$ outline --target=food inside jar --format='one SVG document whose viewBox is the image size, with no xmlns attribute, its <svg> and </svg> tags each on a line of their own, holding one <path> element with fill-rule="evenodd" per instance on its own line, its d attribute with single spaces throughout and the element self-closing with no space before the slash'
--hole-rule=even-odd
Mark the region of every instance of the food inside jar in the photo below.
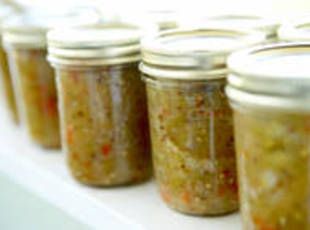
<svg viewBox="0 0 310 230">
<path fill-rule="evenodd" d="M 309 213 L 310 209 L 309 202 L 310 192 L 309 188 L 310 168 L 310 144 L 309 140 L 310 128 L 310 115 L 268 110 L 251 111 L 247 109 L 239 109 L 235 111 L 235 129 L 239 177 L 240 182 L 241 206 L 243 213 L 244 229 L 255 229 L 262 230 L 266 229 L 277 230 L 310 229 Z"/>
<path fill-rule="evenodd" d="M 74 177 L 79 181 L 88 185 L 101 186 L 109 186 L 141 182 L 150 177 L 151 171 L 150 162 L 149 135 L 147 119 L 146 98 L 144 85 L 139 76 L 137 65 L 129 64 L 131 65 L 118 65 L 106 67 L 90 68 L 92 67 L 82 69 L 76 68 L 57 67 L 57 73 L 58 87 L 60 98 L 60 110 L 62 122 L 62 135 L 65 151 L 67 154 L 69 166 Z"/>
<path fill-rule="evenodd" d="M 16 93 L 18 97 L 22 120 L 25 124 L 32 139 L 37 143 L 46 148 L 56 148 L 60 147 L 59 119 L 58 115 L 57 100 L 54 72 L 46 60 L 46 50 L 26 49 L 10 49 L 8 52 L 11 71 L 16 82 Z"/>
<path fill-rule="evenodd" d="M 190 214 L 207 215 L 214 215 L 232 212 L 238 208 L 238 193 L 236 175 L 232 118 L 232 113 L 224 93 L 225 79 L 205 81 L 183 81 L 155 80 L 146 75 L 148 98 L 148 103 L 151 131 L 154 167 L 157 181 L 162 197 L 169 206 L 179 211 Z"/>
</svg>

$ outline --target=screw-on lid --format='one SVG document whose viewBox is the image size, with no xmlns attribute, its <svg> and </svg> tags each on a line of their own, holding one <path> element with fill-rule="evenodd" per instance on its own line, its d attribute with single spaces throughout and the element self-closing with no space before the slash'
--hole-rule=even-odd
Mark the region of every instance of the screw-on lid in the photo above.
<svg viewBox="0 0 310 230">
<path fill-rule="evenodd" d="M 257 30 L 265 33 L 267 39 L 272 39 L 276 38 L 277 34 L 277 31 L 280 25 L 280 21 L 272 18 L 256 15 L 241 15 L 233 14 L 231 15 L 220 15 L 208 18 L 205 22 L 206 25 L 219 25 L 217 26 L 223 25 L 228 26 L 234 28 L 240 28 Z"/>
<path fill-rule="evenodd" d="M 231 52 L 241 48 L 260 43 L 265 39 L 264 34 L 246 30 L 238 30 L 215 27 L 207 27 L 209 28 L 186 29 L 181 29 L 166 31 L 154 36 L 145 38 L 142 43 L 142 58 L 143 62 L 141 66 L 141 71 L 151 76 L 163 78 L 185 79 L 190 80 L 221 77 L 226 70 L 226 58 Z"/>
<path fill-rule="evenodd" d="M 281 26 L 279 30 L 278 31 L 278 36 L 280 40 L 287 41 L 310 41 L 310 16 L 306 16 L 308 17 L 303 17 L 287 23 Z"/>
<path fill-rule="evenodd" d="M 258 106 L 270 106 L 275 108 L 288 109 L 310 110 L 310 67 L 309 63 L 310 57 L 310 43 L 287 43 L 285 44 L 277 44 L 250 49 L 238 52 L 232 55 L 228 60 L 228 65 L 231 72 L 228 78 L 229 85 L 227 89 L 227 93 L 231 100 L 243 104 Z"/>
<path fill-rule="evenodd" d="M 135 27 L 128 25 L 121 24 L 116 24 L 116 25 L 84 27 L 51 30 L 48 34 L 48 44 L 49 58 L 50 62 L 54 64 L 79 66 L 121 64 L 120 63 L 136 62 L 140 60 L 140 31 Z"/>
<path fill-rule="evenodd" d="M 59 15 L 48 15 L 32 14 L 26 13 L 12 19 L 5 23 L 4 27 L 3 38 L 3 42 L 5 46 L 10 46 L 24 48 L 46 48 L 46 34 L 49 30 L 53 28 L 75 26 L 87 25 L 94 24 L 99 20 L 99 16 L 95 15 L 93 11 L 73 10 L 65 14 Z"/>
</svg>

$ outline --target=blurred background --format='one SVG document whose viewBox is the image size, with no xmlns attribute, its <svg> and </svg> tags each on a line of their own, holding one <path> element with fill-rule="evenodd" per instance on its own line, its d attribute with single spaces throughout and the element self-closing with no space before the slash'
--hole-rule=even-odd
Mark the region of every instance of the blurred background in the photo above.
<svg viewBox="0 0 310 230">
<path fill-rule="evenodd" d="M 122 17 L 139 18 L 139 13 L 149 11 L 177 11 L 179 19 L 184 20 L 192 20 L 198 17 L 204 16 L 202 17 L 211 16 L 217 14 L 261 14 L 286 18 L 289 16 L 301 15 L 310 13 L 310 0 L 232 0 L 189 0 L 185 0 L 181 1 L 177 0 L 97 0 L 53 0 L 49 1 L 45 0 L 0 0 L 0 2 L 15 3 L 27 8 L 31 8 L 40 11 L 55 12 L 66 11 L 75 8 L 94 8 L 103 13 L 104 17 L 108 20 Z"/>
</svg>

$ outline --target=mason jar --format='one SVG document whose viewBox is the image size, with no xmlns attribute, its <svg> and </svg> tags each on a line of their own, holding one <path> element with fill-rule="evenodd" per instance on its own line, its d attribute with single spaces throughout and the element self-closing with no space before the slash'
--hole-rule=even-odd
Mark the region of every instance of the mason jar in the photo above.
<svg viewBox="0 0 310 230">
<path fill-rule="evenodd" d="M 264 38 L 263 34 L 240 30 L 233 30 L 214 28 L 188 29 L 170 30 L 144 40 L 142 44 L 142 63 L 140 67 L 146 84 L 148 100 L 148 108 L 151 133 L 153 160 L 156 179 L 162 198 L 170 207 L 184 213 L 199 215 L 216 215 L 228 213 L 234 211 L 238 208 L 238 192 L 237 188 L 232 116 L 224 90 L 227 72 L 226 67 L 226 56 L 236 49 L 261 42 Z"/>
<path fill-rule="evenodd" d="M 300 229 L 310 229 L 309 213 L 310 209 L 309 199 L 310 195 L 310 141 L 310 99 L 309 95 L 310 89 L 310 70 L 309 66 L 310 50 L 310 43 L 290 43 L 286 44 L 271 45 L 247 50 L 232 55 L 228 62 L 231 73 L 228 79 L 228 84 L 226 91 L 234 112 L 234 121 L 238 171 L 240 187 L 241 207 L 243 222 L 243 228 L 248 230 L 261 229 L 279 229 L 283 230 Z"/>
<path fill-rule="evenodd" d="M 4 27 L 3 38 L 3 42 L 8 58 L 10 70 L 13 80 L 17 102 L 22 124 L 25 126 L 30 137 L 34 142 L 45 148 L 56 148 L 60 147 L 59 122 L 57 104 L 57 96 L 55 84 L 54 72 L 46 59 L 47 52 L 46 41 L 46 34 L 49 29 L 59 25 L 64 26 L 87 24 L 96 22 L 91 18 L 85 19 L 83 15 L 73 14 L 69 15 L 46 16 L 31 14 L 24 14 L 7 22 Z"/>
<path fill-rule="evenodd" d="M 60 106 L 62 142 L 70 170 L 75 179 L 85 184 L 96 186 L 110 186 L 137 183 L 145 180 L 151 176 L 149 141 L 149 132 L 147 118 L 146 98 L 144 85 L 139 76 L 138 63 L 140 59 L 140 33 L 136 28 L 124 25 L 113 27 L 94 27 L 52 31 L 48 34 L 49 50 L 48 59 L 55 69 L 57 81 Z"/>
</svg>

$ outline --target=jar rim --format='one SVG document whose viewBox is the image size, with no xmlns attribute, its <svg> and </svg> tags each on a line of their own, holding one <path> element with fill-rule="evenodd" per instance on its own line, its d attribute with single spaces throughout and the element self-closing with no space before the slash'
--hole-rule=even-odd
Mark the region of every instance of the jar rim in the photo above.
<svg viewBox="0 0 310 230">
<path fill-rule="evenodd" d="M 228 72 L 227 68 L 223 68 L 206 71 L 204 70 L 198 70 L 192 69 L 194 70 L 172 69 L 162 69 L 140 63 L 139 67 L 140 71 L 144 74 L 149 78 L 153 78 L 167 80 L 178 80 L 191 81 L 212 80 L 226 78 Z"/>
<path fill-rule="evenodd" d="M 282 97 L 273 95 L 261 95 L 250 92 L 243 91 L 228 84 L 225 88 L 225 92 L 229 100 L 232 107 L 234 108 L 242 106 L 243 107 L 255 109 L 255 110 L 268 108 L 269 109 L 282 111 L 293 112 L 310 113 L 310 106 L 305 106 L 310 104 L 310 98 L 303 98 L 301 101 L 301 98 Z"/>
<path fill-rule="evenodd" d="M 75 65 L 92 65 L 118 63 L 135 62 L 140 59 L 140 42 L 141 32 L 137 27 L 126 24 L 113 24 L 109 25 L 100 25 L 80 27 L 59 29 L 52 30 L 48 34 L 48 42 L 49 60 L 52 62 Z"/>
<path fill-rule="evenodd" d="M 269 105 L 276 107 L 279 106 L 295 108 L 292 104 L 295 103 L 297 107 L 310 107 L 310 102 L 308 105 L 300 104 L 300 101 L 310 101 L 310 68 L 301 68 L 303 65 L 308 66 L 308 61 L 310 57 L 310 42 L 306 43 L 287 43 L 266 45 L 240 51 L 233 54 L 228 58 L 228 66 L 230 73 L 228 77 L 228 83 L 229 89 L 234 89 L 236 93 L 228 95 L 233 100 L 237 98 L 241 99 L 241 94 L 244 95 L 242 100 L 257 104 L 263 103 L 268 104 L 268 100 L 264 100 L 264 96 L 269 98 Z M 256 96 L 256 100 L 249 101 L 250 95 Z"/>
<path fill-rule="evenodd" d="M 89 25 L 97 23 L 99 19 L 98 15 L 89 15 L 94 12 L 92 12 L 87 9 L 86 11 L 81 11 L 78 9 L 74 9 L 71 11 L 69 11 L 63 14 L 57 15 L 52 14 L 48 15 L 36 13 L 32 13 L 26 12 L 17 16 L 6 22 L 3 26 L 3 42 L 7 47 L 24 48 L 46 48 L 47 44 L 46 36 L 48 31 L 53 28 L 58 27 L 71 27 L 85 25 Z"/>
<path fill-rule="evenodd" d="M 210 73 L 216 70 L 221 71 L 226 70 L 226 60 L 228 55 L 235 50 L 251 45 L 257 44 L 264 41 L 265 35 L 259 32 L 251 30 L 233 29 L 226 27 L 200 27 L 196 28 L 180 28 L 162 32 L 157 35 L 150 36 L 142 40 L 142 62 L 141 71 L 147 74 L 158 76 L 164 75 L 168 77 L 169 73 L 171 78 L 178 78 L 177 75 L 182 79 L 195 79 L 210 78 Z"/>
</svg>

